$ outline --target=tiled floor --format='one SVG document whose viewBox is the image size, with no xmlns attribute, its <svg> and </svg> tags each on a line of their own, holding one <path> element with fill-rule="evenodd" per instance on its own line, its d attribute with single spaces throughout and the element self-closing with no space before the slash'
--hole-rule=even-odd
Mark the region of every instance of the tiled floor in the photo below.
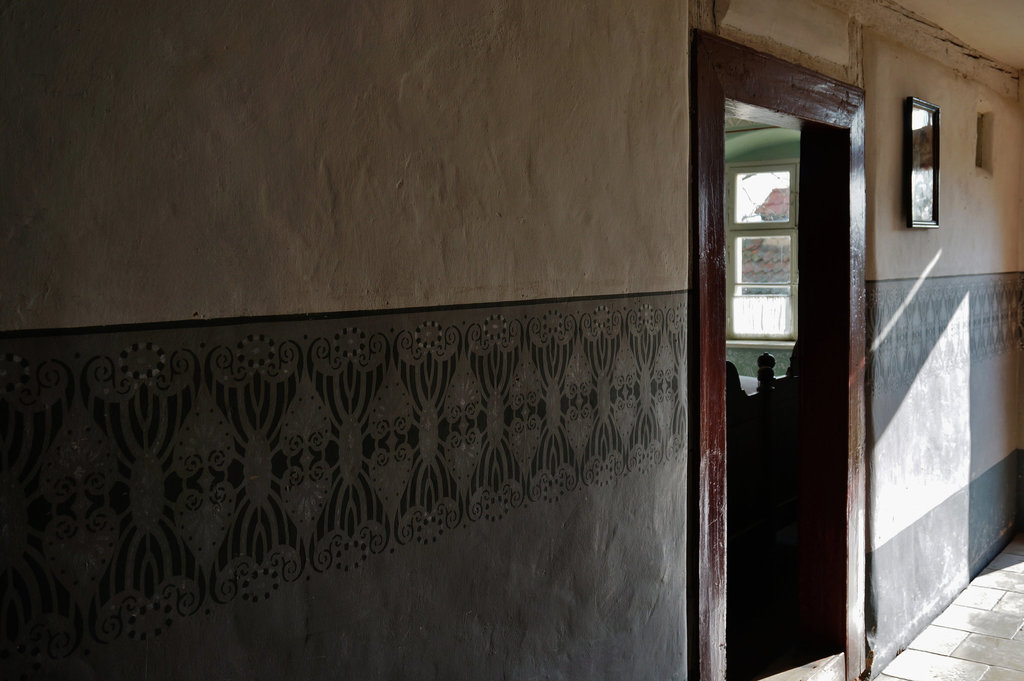
<svg viewBox="0 0 1024 681">
<path fill-rule="evenodd" d="M 1024 681 L 1024 538 L 1022 533 L 998 556 L 989 565 L 927 629 L 877 677 L 878 681 L 896 680 L 917 681 Z"/>
</svg>

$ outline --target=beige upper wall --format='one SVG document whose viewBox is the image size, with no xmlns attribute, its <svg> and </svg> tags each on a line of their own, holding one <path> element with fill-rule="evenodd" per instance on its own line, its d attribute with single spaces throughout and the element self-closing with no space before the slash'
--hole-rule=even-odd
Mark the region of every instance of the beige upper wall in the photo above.
<svg viewBox="0 0 1024 681">
<path fill-rule="evenodd" d="M 0 112 L 0 216 L 0 330 L 210 317 L 382 308 L 676 289 L 687 287 L 688 87 L 686 3 L 659 1 L 590 4 L 430 1 L 253 3 L 181 2 L 157 9 L 147 3 L 18 3 L 2 13 Z"/>
<path fill-rule="evenodd" d="M 940 63 L 909 50 L 871 32 L 865 32 L 864 75 L 866 90 L 866 120 L 868 232 L 866 278 L 871 279 L 912 278 L 929 271 L 931 276 L 1015 271 L 1021 268 L 1019 249 L 1021 222 L 1021 151 L 1024 114 L 1019 104 L 961 76 Z M 928 230 L 906 228 L 901 195 L 903 104 L 907 96 L 917 96 L 941 107 L 940 170 L 940 228 Z M 988 112 L 992 115 L 994 144 L 991 171 L 975 167 L 977 113 Z"/>
<path fill-rule="evenodd" d="M 851 43 L 851 29 L 854 23 L 848 13 L 808 0 L 697 0 L 701 2 L 713 2 L 717 24 L 717 32 L 724 37 L 775 55 L 787 61 L 801 65 L 846 82 L 857 83 L 856 66 Z"/>
<path fill-rule="evenodd" d="M 1018 233 L 1022 235 L 1018 242 L 1018 269 L 1024 271 L 1024 143 L 1020 147 L 1020 156 L 1021 172 L 1019 175 L 1019 189 L 1018 193 L 1019 203 L 1019 224 Z M 1024 112 L 1024 80 L 1022 80 L 1020 89 L 1021 93 L 1018 99 L 1022 112 Z"/>
</svg>

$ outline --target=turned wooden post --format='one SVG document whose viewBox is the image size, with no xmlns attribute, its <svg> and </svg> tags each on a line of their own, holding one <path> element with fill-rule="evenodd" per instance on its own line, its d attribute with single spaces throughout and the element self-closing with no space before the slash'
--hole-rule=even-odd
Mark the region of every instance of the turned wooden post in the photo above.
<svg viewBox="0 0 1024 681">
<path fill-rule="evenodd" d="M 773 390 L 775 381 L 774 370 L 776 362 L 775 358 L 770 354 L 766 352 L 761 355 L 757 358 L 758 369 L 757 375 L 758 383 L 757 392 L 763 392 Z"/>
</svg>

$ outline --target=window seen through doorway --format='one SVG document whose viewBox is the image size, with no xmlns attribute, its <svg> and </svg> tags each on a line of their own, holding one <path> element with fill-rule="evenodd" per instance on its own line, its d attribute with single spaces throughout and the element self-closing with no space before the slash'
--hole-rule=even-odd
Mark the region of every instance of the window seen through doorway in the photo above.
<svg viewBox="0 0 1024 681">
<path fill-rule="evenodd" d="M 726 187 L 727 335 L 729 339 L 789 341 L 796 339 L 798 278 L 797 274 L 798 222 L 797 210 L 798 162 L 732 163 L 726 165 Z"/>
</svg>

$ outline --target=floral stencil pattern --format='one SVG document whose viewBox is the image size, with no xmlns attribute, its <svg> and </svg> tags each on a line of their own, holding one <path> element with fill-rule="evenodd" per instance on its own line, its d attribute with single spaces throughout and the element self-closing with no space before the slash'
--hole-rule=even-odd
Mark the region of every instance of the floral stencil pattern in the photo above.
<svg viewBox="0 0 1024 681">
<path fill-rule="evenodd" d="M 499 520 L 526 504 L 553 501 L 584 486 L 613 484 L 618 477 L 683 456 L 686 439 L 686 313 L 684 294 L 311 319 L 11 337 L 0 341 L 0 663 L 18 679 L 39 676 L 48 661 L 107 642 L 157 638 L 183 618 L 238 599 L 259 604 L 287 583 L 324 572 L 344 573 L 410 543 L 445 541 L 468 523 Z"/>
<path fill-rule="evenodd" d="M 965 366 L 1024 347 L 1024 275 L 1016 273 L 933 278 L 920 283 L 910 280 L 868 282 L 866 289 L 867 305 L 867 388 L 875 394 L 906 388 L 929 358 L 932 366 L 939 370 Z M 969 314 L 962 333 L 946 333 L 959 307 L 966 304 Z M 945 335 L 951 342 L 951 350 L 932 358 L 937 340 Z"/>
</svg>

